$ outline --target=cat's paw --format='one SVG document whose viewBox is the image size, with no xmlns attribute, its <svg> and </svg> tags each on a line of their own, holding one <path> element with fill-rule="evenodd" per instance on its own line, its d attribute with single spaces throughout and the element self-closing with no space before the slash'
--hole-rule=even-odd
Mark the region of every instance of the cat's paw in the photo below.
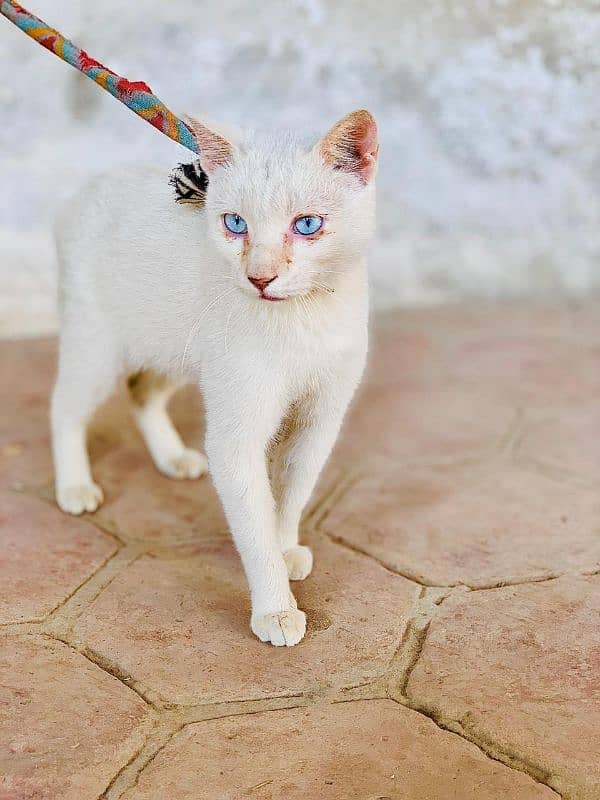
<svg viewBox="0 0 600 800">
<path fill-rule="evenodd" d="M 301 641 L 305 634 L 306 628 L 306 618 L 305 613 L 294 607 L 290 607 L 278 613 L 258 616 L 252 615 L 251 628 L 255 635 L 263 642 L 269 642 L 276 646 L 292 646 Z"/>
<path fill-rule="evenodd" d="M 303 580 L 311 573 L 313 565 L 313 559 L 312 552 L 309 547 L 299 545 L 289 549 L 282 554 L 287 567 L 289 579 L 293 581 Z"/>
<path fill-rule="evenodd" d="M 186 448 L 181 453 L 176 456 L 166 459 L 157 465 L 158 469 L 168 477 L 175 479 L 196 479 L 207 473 L 208 468 L 208 464 L 205 454 L 190 448 Z"/>
<path fill-rule="evenodd" d="M 75 515 L 79 515 L 85 512 L 94 512 L 102 503 L 104 498 L 102 490 L 96 483 L 87 483 L 79 485 L 56 489 L 56 499 L 58 504 L 62 511 Z"/>
</svg>

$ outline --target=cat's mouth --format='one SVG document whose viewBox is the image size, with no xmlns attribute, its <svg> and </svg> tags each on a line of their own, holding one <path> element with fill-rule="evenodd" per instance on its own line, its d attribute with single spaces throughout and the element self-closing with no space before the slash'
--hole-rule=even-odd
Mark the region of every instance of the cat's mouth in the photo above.
<svg viewBox="0 0 600 800">
<path fill-rule="evenodd" d="M 268 301 L 273 302 L 277 302 L 282 301 L 286 299 L 285 297 L 277 297 L 266 294 L 264 290 L 259 290 L 259 299 Z"/>
</svg>

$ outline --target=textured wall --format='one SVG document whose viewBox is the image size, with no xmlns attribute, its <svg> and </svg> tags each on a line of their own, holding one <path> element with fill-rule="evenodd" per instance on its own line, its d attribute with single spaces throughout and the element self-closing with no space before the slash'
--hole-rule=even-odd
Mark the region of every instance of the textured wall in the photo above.
<svg viewBox="0 0 600 800">
<path fill-rule="evenodd" d="M 320 0 L 288 1 L 194 0 L 84 3 L 73 0 L 31 0 L 29 7 L 126 77 L 146 80 L 174 111 L 204 111 L 212 117 L 250 125 L 305 126 L 321 131 L 347 111 L 364 105 L 375 113 L 381 126 L 380 224 L 372 259 L 373 297 L 378 306 L 483 296 L 579 294 L 600 287 L 600 146 L 600 2 L 596 0 L 479 0 L 399 1 Z M 0 333 L 54 326 L 54 260 L 48 227 L 54 207 L 88 175 L 118 161 L 149 160 L 170 166 L 188 155 L 0 19 Z"/>
</svg>

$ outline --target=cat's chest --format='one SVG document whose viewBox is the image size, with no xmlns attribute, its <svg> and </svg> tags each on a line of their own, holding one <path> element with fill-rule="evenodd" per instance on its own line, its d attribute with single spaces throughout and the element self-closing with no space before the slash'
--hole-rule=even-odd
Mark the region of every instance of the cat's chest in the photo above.
<svg viewBox="0 0 600 800">
<path fill-rule="evenodd" d="M 209 341 L 204 340 L 204 364 L 212 371 L 226 372 L 253 381 L 264 381 L 266 386 L 279 387 L 287 393 L 294 392 L 323 373 L 331 372 L 340 361 L 348 356 L 360 346 L 352 337 L 339 331 L 315 331 L 292 320 L 288 325 L 268 326 L 253 324 L 247 319 L 239 318 L 235 321 L 230 318 L 227 330 L 217 335 L 215 331 Z"/>
<path fill-rule="evenodd" d="M 292 323 L 285 329 L 281 329 L 267 336 L 259 329 L 254 336 L 241 337 L 237 355 L 250 370 L 263 375 L 271 385 L 280 385 L 288 393 L 294 394 L 300 391 L 323 375 L 330 374 L 347 358 L 353 357 L 361 347 L 359 332 L 348 332 L 332 329 L 323 329 L 316 331 L 308 326 L 296 325 Z"/>
<path fill-rule="evenodd" d="M 243 386 L 254 387 L 259 386 L 265 391 L 290 398 L 303 394 L 309 388 L 329 379 L 351 361 L 360 361 L 366 349 L 366 315 L 361 305 L 345 302 L 343 308 L 348 313 L 319 317 L 304 312 L 304 307 L 288 309 L 268 304 L 263 307 L 249 304 L 214 310 L 196 341 L 200 350 L 198 354 L 205 380 L 235 385 L 243 392 Z"/>
</svg>

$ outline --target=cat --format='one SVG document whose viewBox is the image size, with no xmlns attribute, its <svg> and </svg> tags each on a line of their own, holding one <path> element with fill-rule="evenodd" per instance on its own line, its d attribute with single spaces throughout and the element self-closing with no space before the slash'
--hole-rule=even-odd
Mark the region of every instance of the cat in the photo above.
<svg viewBox="0 0 600 800">
<path fill-rule="evenodd" d="M 290 591 L 289 580 L 302 580 L 312 571 L 312 551 L 298 542 L 300 517 L 337 437 L 345 412 L 361 378 L 367 354 L 368 289 L 366 251 L 375 223 L 374 183 L 378 153 L 376 121 L 361 109 L 342 118 L 318 142 L 306 142 L 291 133 L 270 134 L 230 131 L 188 118 L 200 148 L 198 173 L 207 177 L 202 205 L 174 203 L 161 170 L 137 167 L 95 179 L 57 215 L 56 239 L 60 270 L 61 331 L 58 375 L 50 406 L 57 503 L 71 515 L 95 511 L 103 500 L 102 489 L 93 482 L 86 446 L 86 424 L 96 406 L 108 396 L 119 377 L 128 375 L 135 418 L 158 470 L 173 478 L 198 478 L 209 468 L 246 573 L 251 599 L 251 629 L 260 640 L 280 646 L 297 644 L 305 635 L 306 619 Z M 205 455 L 185 446 L 167 414 L 167 402 L 180 382 L 196 382 L 203 395 L 206 417 Z"/>
</svg>

